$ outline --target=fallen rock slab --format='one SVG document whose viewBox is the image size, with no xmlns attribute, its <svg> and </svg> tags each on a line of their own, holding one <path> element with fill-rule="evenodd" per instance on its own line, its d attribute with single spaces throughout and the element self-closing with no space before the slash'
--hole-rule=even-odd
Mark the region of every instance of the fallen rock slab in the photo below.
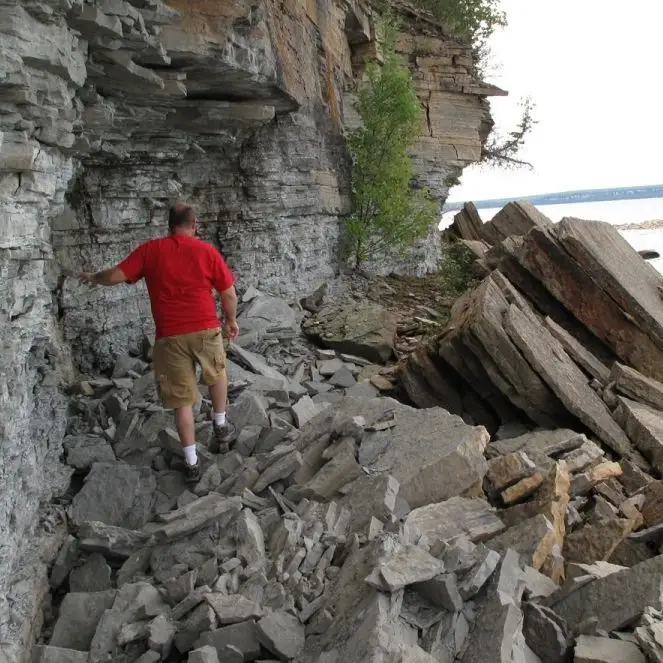
<svg viewBox="0 0 663 663">
<path fill-rule="evenodd" d="M 663 607 L 661 603 L 661 580 L 663 576 L 663 554 L 627 569 L 613 573 L 605 577 L 589 582 L 558 601 L 552 596 L 552 608 L 560 617 L 565 618 L 571 629 L 577 629 L 581 623 L 588 619 L 596 619 L 596 628 L 609 632 L 620 629 L 634 623 L 642 614 L 645 608 L 649 606 L 659 610 Z"/>
<path fill-rule="evenodd" d="M 213 630 L 202 634 L 195 645 L 196 649 L 208 645 L 214 647 L 220 655 L 226 647 L 232 646 L 239 650 L 244 657 L 244 661 L 254 661 L 260 657 L 261 649 L 260 643 L 257 637 L 256 622 L 251 620 Z"/>
<path fill-rule="evenodd" d="M 256 628 L 258 640 L 266 649 L 283 661 L 288 661 L 294 659 L 303 651 L 305 642 L 305 634 L 304 627 L 296 617 L 286 612 L 272 612 L 257 623 Z"/>
<path fill-rule="evenodd" d="M 32 659 L 33 663 L 87 663 L 88 659 L 88 653 L 69 649 L 50 646 L 35 646 L 34 655 Z"/>
<path fill-rule="evenodd" d="M 410 541 L 416 541 L 423 535 L 434 553 L 441 550 L 443 543 L 464 535 L 473 542 L 487 540 L 505 529 L 505 525 L 499 517 L 495 514 L 495 510 L 484 500 L 477 498 L 471 498 L 453 497 L 443 502 L 432 504 L 415 509 L 406 517 L 405 527 Z"/>
<path fill-rule="evenodd" d="M 557 340 L 542 327 L 536 324 L 515 305 L 510 305 L 505 317 L 505 328 L 529 362 L 538 372 L 568 410 L 599 437 L 606 445 L 621 456 L 629 457 L 631 453 L 631 446 L 625 434 L 612 417 L 606 406 L 594 390 L 589 387 L 586 379 L 580 370 L 569 358 Z"/>
<path fill-rule="evenodd" d="M 113 557 L 126 558 L 153 542 L 153 538 L 149 532 L 130 530 L 94 521 L 81 523 L 78 529 L 79 544 L 81 549 L 90 552 L 99 552 L 106 556 Z"/>
<path fill-rule="evenodd" d="M 465 663 L 485 663 L 489 661 L 497 663 L 506 663 L 516 660 L 522 660 L 523 654 L 517 659 L 520 641 L 524 645 L 521 631 L 523 618 L 520 606 L 524 586 L 517 552 L 509 551 L 504 557 L 497 573 L 491 581 L 486 598 L 479 607 L 468 638 L 468 647 L 459 659 Z"/>
<path fill-rule="evenodd" d="M 483 452 L 490 437 L 486 428 L 469 426 L 459 417 L 438 408 L 419 410 L 403 405 L 390 398 L 377 398 L 354 406 L 351 413 L 363 416 L 369 425 L 380 418 L 390 409 L 394 410 L 395 426 L 382 431 L 368 432 L 363 435 L 359 450 L 359 463 L 371 473 L 377 472 L 390 474 L 400 482 L 400 495 L 414 508 L 449 498 L 467 492 L 479 492 L 487 467 Z"/>
<path fill-rule="evenodd" d="M 368 302 L 318 315 L 303 325 L 304 332 L 323 345 L 343 353 L 355 355 L 376 363 L 384 363 L 392 356 L 397 329 L 397 316 L 378 304 Z"/>
<path fill-rule="evenodd" d="M 524 611 L 523 633 L 527 644 L 543 663 L 565 663 L 568 659 L 568 654 L 571 644 L 571 639 L 565 621 L 550 609 L 535 603 L 525 603 Z"/>
<path fill-rule="evenodd" d="M 564 543 L 563 556 L 567 562 L 589 563 L 608 560 L 621 542 L 631 533 L 635 525 L 634 520 L 612 517 L 601 520 L 595 524 L 587 524 L 567 535 Z"/>
<path fill-rule="evenodd" d="M 660 382 L 644 375 L 633 368 L 615 361 L 612 367 L 610 374 L 610 381 L 613 382 L 617 390 L 629 398 L 652 407 L 659 410 L 663 410 L 663 384 Z"/>
<path fill-rule="evenodd" d="M 623 397 L 617 397 L 618 405 L 614 413 L 614 418 L 624 430 L 634 445 L 651 464 L 658 476 L 663 476 L 663 412 Z"/>
<path fill-rule="evenodd" d="M 611 638 L 581 635 L 576 642 L 574 653 L 574 663 L 620 663 L 624 662 L 633 663 L 646 663 L 645 657 L 640 649 L 636 645 L 632 643 Z"/>
<path fill-rule="evenodd" d="M 55 624 L 49 644 L 53 647 L 88 652 L 99 622 L 104 612 L 112 607 L 116 594 L 115 589 L 101 592 L 83 593 L 70 592 L 65 596 L 60 606 L 59 616 Z"/>
<path fill-rule="evenodd" d="M 70 510 L 70 516 L 73 522 L 78 525 L 86 521 L 96 521 L 129 529 L 139 529 L 146 524 L 150 517 L 156 484 L 154 475 L 150 468 L 136 467 L 120 462 L 114 463 L 95 463 L 86 478 L 82 489 L 74 498 Z"/>
<path fill-rule="evenodd" d="M 391 555 L 379 561 L 378 565 L 365 580 L 370 584 L 381 590 L 393 592 L 406 586 L 424 582 L 429 580 L 443 573 L 445 569 L 443 563 L 418 546 L 408 545 L 399 549 Z"/>
</svg>

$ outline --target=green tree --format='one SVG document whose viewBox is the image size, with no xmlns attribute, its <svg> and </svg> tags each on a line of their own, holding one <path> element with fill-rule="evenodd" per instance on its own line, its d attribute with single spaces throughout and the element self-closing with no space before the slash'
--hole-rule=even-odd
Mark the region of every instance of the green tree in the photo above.
<svg viewBox="0 0 663 663">
<path fill-rule="evenodd" d="M 352 188 L 353 212 L 345 221 L 349 250 L 357 267 L 369 257 L 386 248 L 403 250 L 425 235 L 438 216 L 438 206 L 426 189 L 413 189 L 414 167 L 407 150 L 421 133 L 422 114 L 416 95 L 410 71 L 399 59 L 395 51 L 396 27 L 392 19 L 386 18 L 381 22 L 383 63 L 372 61 L 367 65 L 364 80 L 359 86 L 355 108 L 363 124 L 348 135 L 347 144 L 352 160 Z"/>
</svg>

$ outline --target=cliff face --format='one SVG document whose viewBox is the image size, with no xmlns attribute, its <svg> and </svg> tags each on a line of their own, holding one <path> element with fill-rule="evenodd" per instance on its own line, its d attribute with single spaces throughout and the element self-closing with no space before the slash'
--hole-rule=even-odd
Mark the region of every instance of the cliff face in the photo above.
<svg viewBox="0 0 663 663">
<path fill-rule="evenodd" d="M 13 642 L 31 614 L 25 582 L 43 576 L 26 550 L 36 524 L 38 508 L 66 478 L 57 471 L 65 420 L 65 402 L 60 389 L 75 364 L 83 370 L 107 367 L 114 355 L 136 346 L 151 324 L 143 287 L 87 290 L 73 278 L 78 271 L 113 265 L 141 241 L 164 232 L 167 204 L 176 197 L 194 203 L 206 238 L 219 243 L 241 282 L 281 293 L 302 292 L 333 276 L 338 266 L 339 216 L 349 210 L 347 163 L 342 130 L 352 124 L 351 91 L 365 61 L 376 51 L 373 20 L 364 8 L 339 0 L 173 0 L 167 5 L 157 0 L 0 0 L 0 289 L 2 352 L 0 363 L 0 532 L 0 642 Z M 447 195 L 446 178 L 477 158 L 490 124 L 486 95 L 496 92 L 472 79 L 470 50 L 403 8 L 406 27 L 398 47 L 413 67 L 418 93 L 426 111 L 425 133 L 414 151 L 421 180 L 441 198 Z"/>
</svg>

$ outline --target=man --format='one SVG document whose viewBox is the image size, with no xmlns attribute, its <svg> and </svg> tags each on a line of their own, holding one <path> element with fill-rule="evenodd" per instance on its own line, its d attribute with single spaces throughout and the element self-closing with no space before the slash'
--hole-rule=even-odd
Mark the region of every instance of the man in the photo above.
<svg viewBox="0 0 663 663">
<path fill-rule="evenodd" d="M 175 410 L 175 422 L 186 460 L 186 475 L 190 482 L 199 481 L 200 473 L 196 450 L 193 406 L 197 399 L 196 363 L 201 367 L 203 382 L 208 385 L 213 407 L 213 422 L 214 440 L 209 450 L 218 453 L 235 439 L 235 427 L 225 418 L 228 386 L 225 365 L 226 361 L 222 333 L 217 315 L 213 289 L 220 293 L 224 316 L 224 330 L 231 341 L 240 333 L 236 319 L 237 301 L 233 276 L 220 253 L 210 244 L 196 238 L 197 219 L 191 206 L 179 203 L 169 209 L 169 236 L 144 242 L 116 267 L 95 273 L 81 273 L 80 280 L 89 284 L 113 286 L 123 283 L 133 284 L 145 277 L 156 329 L 156 339 L 153 351 L 153 364 L 159 395 L 165 408 Z"/>
</svg>

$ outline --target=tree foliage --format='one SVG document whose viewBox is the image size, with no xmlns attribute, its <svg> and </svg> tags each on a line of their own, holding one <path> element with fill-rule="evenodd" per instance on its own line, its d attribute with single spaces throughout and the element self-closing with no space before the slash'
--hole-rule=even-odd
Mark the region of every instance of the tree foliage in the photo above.
<svg viewBox="0 0 663 663">
<path fill-rule="evenodd" d="M 496 28 L 506 26 L 506 14 L 500 9 L 501 0 L 416 0 L 417 4 L 430 12 L 451 31 L 457 35 L 469 37 L 475 45 L 486 41 Z"/>
<path fill-rule="evenodd" d="M 531 164 L 517 157 L 518 156 L 528 136 L 537 122 L 533 117 L 534 105 L 529 97 L 521 101 L 521 115 L 517 125 L 513 130 L 504 136 L 494 131 L 489 136 L 482 150 L 481 163 L 488 165 L 509 168 L 527 167 L 532 168 Z"/>
<path fill-rule="evenodd" d="M 412 160 L 407 151 L 421 132 L 421 112 L 409 69 L 400 62 L 395 50 L 396 27 L 392 19 L 385 18 L 381 24 L 383 61 L 381 65 L 374 61 L 367 64 L 364 80 L 358 90 L 355 108 L 362 121 L 362 125 L 350 133 L 346 141 L 352 160 L 352 186 L 353 212 L 345 222 L 348 238 L 349 250 L 357 266 L 377 252 L 387 248 L 405 249 L 426 234 L 438 215 L 438 206 L 425 189 L 413 190 L 414 169 Z"/>
</svg>

